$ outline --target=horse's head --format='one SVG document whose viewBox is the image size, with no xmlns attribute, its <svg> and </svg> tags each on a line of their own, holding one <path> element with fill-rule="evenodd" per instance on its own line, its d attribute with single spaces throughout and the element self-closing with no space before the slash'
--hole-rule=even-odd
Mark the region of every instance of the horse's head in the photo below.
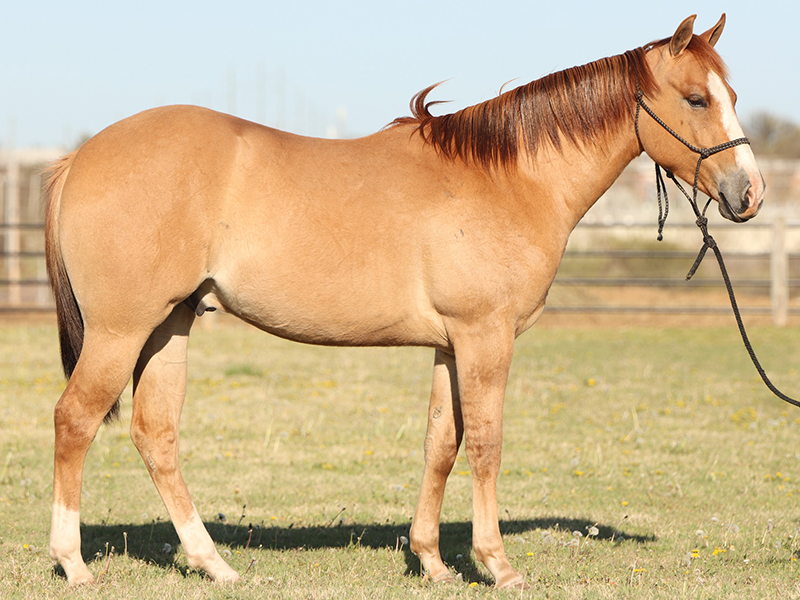
<svg viewBox="0 0 800 600">
<path fill-rule="evenodd" d="M 693 35 L 694 15 L 683 21 L 672 37 L 647 46 L 647 60 L 654 80 L 651 90 L 645 89 L 644 99 L 654 114 L 685 141 L 697 148 L 710 148 L 744 136 L 734 108 L 736 96 L 726 80 L 725 66 L 713 47 L 721 35 L 725 21 L 724 13 L 716 25 L 701 35 Z M 749 144 L 741 144 L 715 153 L 702 161 L 698 183 L 699 190 L 718 201 L 720 214 L 731 221 L 744 222 L 757 214 L 764 199 L 765 185 Z M 644 150 L 653 160 L 685 181 L 694 182 L 699 155 L 678 139 L 654 119 L 641 116 L 638 123 L 640 142 Z"/>
</svg>

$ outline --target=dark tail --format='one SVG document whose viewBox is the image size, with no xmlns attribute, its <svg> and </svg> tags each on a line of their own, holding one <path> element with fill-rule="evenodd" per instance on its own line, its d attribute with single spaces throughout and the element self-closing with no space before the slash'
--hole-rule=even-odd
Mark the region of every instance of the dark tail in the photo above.
<svg viewBox="0 0 800 600">
<path fill-rule="evenodd" d="M 81 354 L 84 337 L 84 325 L 81 313 L 74 294 L 64 262 L 59 237 L 59 224 L 58 220 L 62 191 L 75 155 L 74 152 L 63 157 L 53 164 L 46 172 L 45 192 L 46 196 L 45 219 L 45 246 L 47 271 L 55 301 L 57 316 L 62 364 L 65 375 L 69 380 Z M 106 422 L 114 420 L 119 413 L 119 399 L 105 417 Z"/>
<path fill-rule="evenodd" d="M 46 172 L 45 245 L 47 271 L 55 300 L 56 306 L 63 369 L 67 379 L 71 376 L 81 352 L 84 334 L 84 325 L 63 260 L 59 239 L 59 230 L 58 217 L 62 191 L 74 157 L 74 153 L 57 160 Z"/>
</svg>

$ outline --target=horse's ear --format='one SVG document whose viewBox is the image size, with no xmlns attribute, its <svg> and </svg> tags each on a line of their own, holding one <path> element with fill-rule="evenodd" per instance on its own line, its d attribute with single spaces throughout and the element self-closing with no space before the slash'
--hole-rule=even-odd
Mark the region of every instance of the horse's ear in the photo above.
<svg viewBox="0 0 800 600">
<path fill-rule="evenodd" d="M 677 56 L 683 52 L 691 41 L 693 33 L 693 25 L 697 15 L 692 15 L 688 17 L 681 23 L 672 37 L 669 45 L 672 56 Z"/>
<path fill-rule="evenodd" d="M 706 41 L 713 47 L 717 42 L 722 33 L 725 25 L 726 19 L 725 13 L 723 13 L 717 24 L 713 27 L 699 36 Z"/>
</svg>

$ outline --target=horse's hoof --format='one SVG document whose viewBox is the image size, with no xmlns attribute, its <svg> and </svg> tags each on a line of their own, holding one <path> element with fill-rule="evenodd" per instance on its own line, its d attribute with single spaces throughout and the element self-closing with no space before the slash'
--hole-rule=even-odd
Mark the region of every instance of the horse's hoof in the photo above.
<svg viewBox="0 0 800 600">
<path fill-rule="evenodd" d="M 444 583 L 451 583 L 455 581 L 455 579 L 448 569 L 435 575 L 428 573 L 422 578 L 426 581 L 430 581 L 435 584 Z"/>
<path fill-rule="evenodd" d="M 217 584 L 225 584 L 237 582 L 240 578 L 239 573 L 233 569 L 220 557 L 217 556 L 206 564 L 199 567 L 202 570 Z"/>
<path fill-rule="evenodd" d="M 219 570 L 213 575 L 211 577 L 215 584 L 232 584 L 238 582 L 240 579 L 240 575 L 234 570 L 229 568 L 226 570 Z"/>
<path fill-rule="evenodd" d="M 496 588 L 503 590 L 513 589 L 520 590 L 527 590 L 531 587 L 526 583 L 525 579 L 520 575 L 515 576 L 517 577 L 512 578 L 508 581 L 496 583 Z"/>
<path fill-rule="evenodd" d="M 71 573 L 67 573 L 68 584 L 71 587 L 81 586 L 95 583 L 95 579 L 94 577 L 85 565 L 81 568 L 73 569 Z"/>
<path fill-rule="evenodd" d="M 455 580 L 453 576 L 450 571 L 446 571 L 439 574 L 431 578 L 434 583 L 453 583 Z"/>
</svg>

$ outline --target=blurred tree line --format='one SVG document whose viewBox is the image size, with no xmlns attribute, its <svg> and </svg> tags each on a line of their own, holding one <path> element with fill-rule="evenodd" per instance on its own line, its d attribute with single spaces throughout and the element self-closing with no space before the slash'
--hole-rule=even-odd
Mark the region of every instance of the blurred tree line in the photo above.
<svg viewBox="0 0 800 600">
<path fill-rule="evenodd" d="M 752 148 L 756 156 L 765 157 L 793 159 L 800 159 L 800 125 L 789 120 L 766 112 L 758 112 L 751 116 L 744 127 L 747 136 L 750 140 Z"/>
</svg>

